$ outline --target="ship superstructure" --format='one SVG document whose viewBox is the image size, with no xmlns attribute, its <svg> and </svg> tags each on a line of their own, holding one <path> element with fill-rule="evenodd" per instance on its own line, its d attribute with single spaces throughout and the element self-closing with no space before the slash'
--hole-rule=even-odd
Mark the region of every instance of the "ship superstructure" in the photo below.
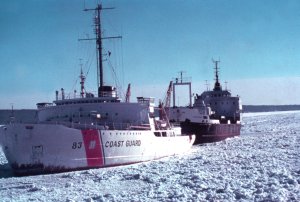
<svg viewBox="0 0 300 202">
<path fill-rule="evenodd" d="M 210 116 L 212 117 L 210 118 L 217 119 L 222 123 L 239 123 L 241 118 L 242 105 L 239 96 L 232 96 L 229 90 L 225 89 L 226 90 L 223 90 L 219 80 L 219 69 L 218 65 L 220 61 L 213 61 L 215 65 L 215 82 L 214 87 L 212 91 L 209 90 L 205 91 L 200 95 L 196 95 L 195 99 L 194 106 L 200 106 L 204 103 L 207 107 L 208 105 L 214 113 Z"/>
<path fill-rule="evenodd" d="M 191 82 L 183 82 L 182 79 L 176 79 L 173 89 L 177 85 L 189 85 L 189 91 L 190 105 L 186 107 L 175 106 L 175 89 L 173 93 L 173 106 L 168 109 L 168 116 L 170 121 L 181 126 L 183 134 L 196 134 L 196 139 L 195 144 L 214 142 L 226 139 L 230 137 L 239 136 L 241 126 L 240 121 L 241 105 L 239 97 L 232 97 L 230 92 L 227 89 L 223 91 L 219 81 L 218 68 L 218 61 L 214 61 L 215 67 L 215 85 L 212 91 L 207 90 L 200 95 L 196 95 L 194 98 L 194 103 L 192 106 Z"/>
</svg>

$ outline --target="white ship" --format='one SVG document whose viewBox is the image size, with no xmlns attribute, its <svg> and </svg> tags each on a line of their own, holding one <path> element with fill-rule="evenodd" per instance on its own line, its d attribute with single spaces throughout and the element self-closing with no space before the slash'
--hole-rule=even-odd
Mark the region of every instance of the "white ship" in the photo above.
<svg viewBox="0 0 300 202">
<path fill-rule="evenodd" d="M 84 92 L 84 82 L 85 78 L 81 71 L 81 90 L 80 97 L 70 99 L 65 97 L 63 88 L 60 95 L 56 90 L 56 100 L 52 103 L 37 103 L 37 109 L 38 118 L 36 122 L 19 123 L 13 122 L 0 127 L 0 144 L 10 165 L 16 173 L 21 175 L 58 172 L 123 165 L 152 160 L 171 155 L 182 153 L 188 151 L 195 141 L 195 135 L 181 135 L 181 129 L 172 127 L 167 120 L 158 120 L 154 115 L 154 98 L 137 97 L 137 103 L 123 102 L 119 99 L 115 88 L 111 86 L 107 86 L 103 85 L 102 42 L 101 30 L 100 13 L 104 9 L 100 4 L 94 9 L 84 9 L 95 11 L 96 15 L 95 19 L 96 41 L 99 61 L 97 62 L 100 75 L 100 80 L 97 97 L 90 93 Z"/>
</svg>

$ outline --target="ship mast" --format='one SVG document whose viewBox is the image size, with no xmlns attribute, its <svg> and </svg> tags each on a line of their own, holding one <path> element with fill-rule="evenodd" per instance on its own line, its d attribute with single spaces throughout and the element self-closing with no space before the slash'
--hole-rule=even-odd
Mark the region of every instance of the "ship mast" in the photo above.
<svg viewBox="0 0 300 202">
<path fill-rule="evenodd" d="M 111 39 L 122 38 L 121 36 L 107 37 L 102 37 L 101 20 L 101 11 L 103 10 L 114 9 L 114 7 L 108 7 L 104 8 L 103 9 L 102 4 L 98 4 L 96 8 L 90 9 L 84 9 L 84 11 L 95 11 L 95 15 L 94 22 L 96 38 L 80 39 L 78 40 L 94 40 L 96 41 L 97 53 L 97 72 L 99 72 L 99 81 L 97 85 L 98 85 L 98 97 L 101 97 L 102 95 L 102 91 L 104 86 L 103 71 L 103 55 L 102 40 L 107 39 Z"/>
<path fill-rule="evenodd" d="M 213 90 L 216 91 L 221 91 L 222 89 L 221 85 L 219 81 L 219 77 L 218 72 L 219 74 L 219 69 L 218 65 L 220 62 L 220 60 L 212 60 L 215 65 L 215 85 Z"/>
</svg>

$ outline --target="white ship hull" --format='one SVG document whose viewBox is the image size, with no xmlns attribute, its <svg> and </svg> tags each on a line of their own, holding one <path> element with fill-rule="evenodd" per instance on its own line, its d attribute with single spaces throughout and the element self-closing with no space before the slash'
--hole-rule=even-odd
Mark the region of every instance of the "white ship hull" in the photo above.
<svg viewBox="0 0 300 202">
<path fill-rule="evenodd" d="M 10 163 L 16 174 L 26 175 L 27 174 L 50 173 L 84 169 L 105 167 L 129 164 L 156 159 L 167 156 L 185 152 L 191 147 L 195 140 L 195 136 L 178 136 L 171 130 L 158 131 L 146 130 L 110 130 L 88 129 L 75 129 L 63 125 L 47 124 L 13 124 L 0 127 L 1 145 L 9 163 Z M 158 134 L 163 134 L 163 136 L 158 136 Z"/>
</svg>

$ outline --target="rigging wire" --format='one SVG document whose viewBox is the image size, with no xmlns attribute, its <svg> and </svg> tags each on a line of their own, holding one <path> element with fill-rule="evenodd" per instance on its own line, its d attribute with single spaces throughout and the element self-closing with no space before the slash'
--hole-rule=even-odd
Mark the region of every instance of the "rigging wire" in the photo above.
<svg viewBox="0 0 300 202">
<path fill-rule="evenodd" d="M 122 97 L 123 95 L 124 97 L 123 93 L 124 94 L 121 87 L 119 86 L 121 86 L 119 80 L 118 79 L 118 75 L 117 77 L 116 71 L 110 60 L 108 60 L 109 67 L 110 67 L 112 71 L 111 70 L 112 75 L 114 78 L 116 87 L 118 88 L 120 93 L 122 93 Z"/>
<path fill-rule="evenodd" d="M 72 92 L 74 92 L 76 90 L 76 86 L 78 82 L 78 77 L 76 77 L 76 79 L 74 83 L 73 84 L 72 89 L 71 87 L 71 92 L 68 93 L 68 97 L 70 97 Z M 77 45 L 76 58 L 78 58 L 79 54 L 80 44 L 78 41 Z M 77 63 L 73 65 L 74 68 L 72 69 L 76 69 L 77 65 Z"/>
<path fill-rule="evenodd" d="M 111 69 L 112 80 L 113 78 L 116 87 L 117 87 L 119 94 L 120 97 L 123 98 L 124 98 L 126 93 L 124 91 L 122 87 L 124 87 L 123 86 L 120 81 L 117 72 L 118 72 L 116 67 L 120 66 L 121 65 L 119 64 L 123 62 L 119 59 L 123 57 L 119 55 L 117 49 L 116 43 L 113 39 L 112 46 L 113 46 L 112 48 L 114 53 L 117 53 L 112 56 L 115 57 L 115 64 L 114 65 L 110 59 L 110 53 L 104 55 L 106 56 L 105 61 L 107 61 L 107 63 L 108 67 Z M 111 52 L 106 49 L 104 49 L 104 52 Z M 120 60 L 121 62 L 119 62 Z"/>
<path fill-rule="evenodd" d="M 124 69 L 123 54 L 123 41 L 121 37 L 121 63 L 122 73 L 123 77 L 122 78 L 122 83 L 124 87 L 125 81 L 124 77 L 125 77 Z"/>
<path fill-rule="evenodd" d="M 88 58 L 85 64 L 85 67 L 87 67 L 87 71 L 86 72 L 85 77 L 88 77 L 88 75 L 90 71 L 93 61 L 94 57 L 95 59 L 96 53 L 95 51 L 90 51 L 93 53 L 90 53 Z"/>
</svg>

